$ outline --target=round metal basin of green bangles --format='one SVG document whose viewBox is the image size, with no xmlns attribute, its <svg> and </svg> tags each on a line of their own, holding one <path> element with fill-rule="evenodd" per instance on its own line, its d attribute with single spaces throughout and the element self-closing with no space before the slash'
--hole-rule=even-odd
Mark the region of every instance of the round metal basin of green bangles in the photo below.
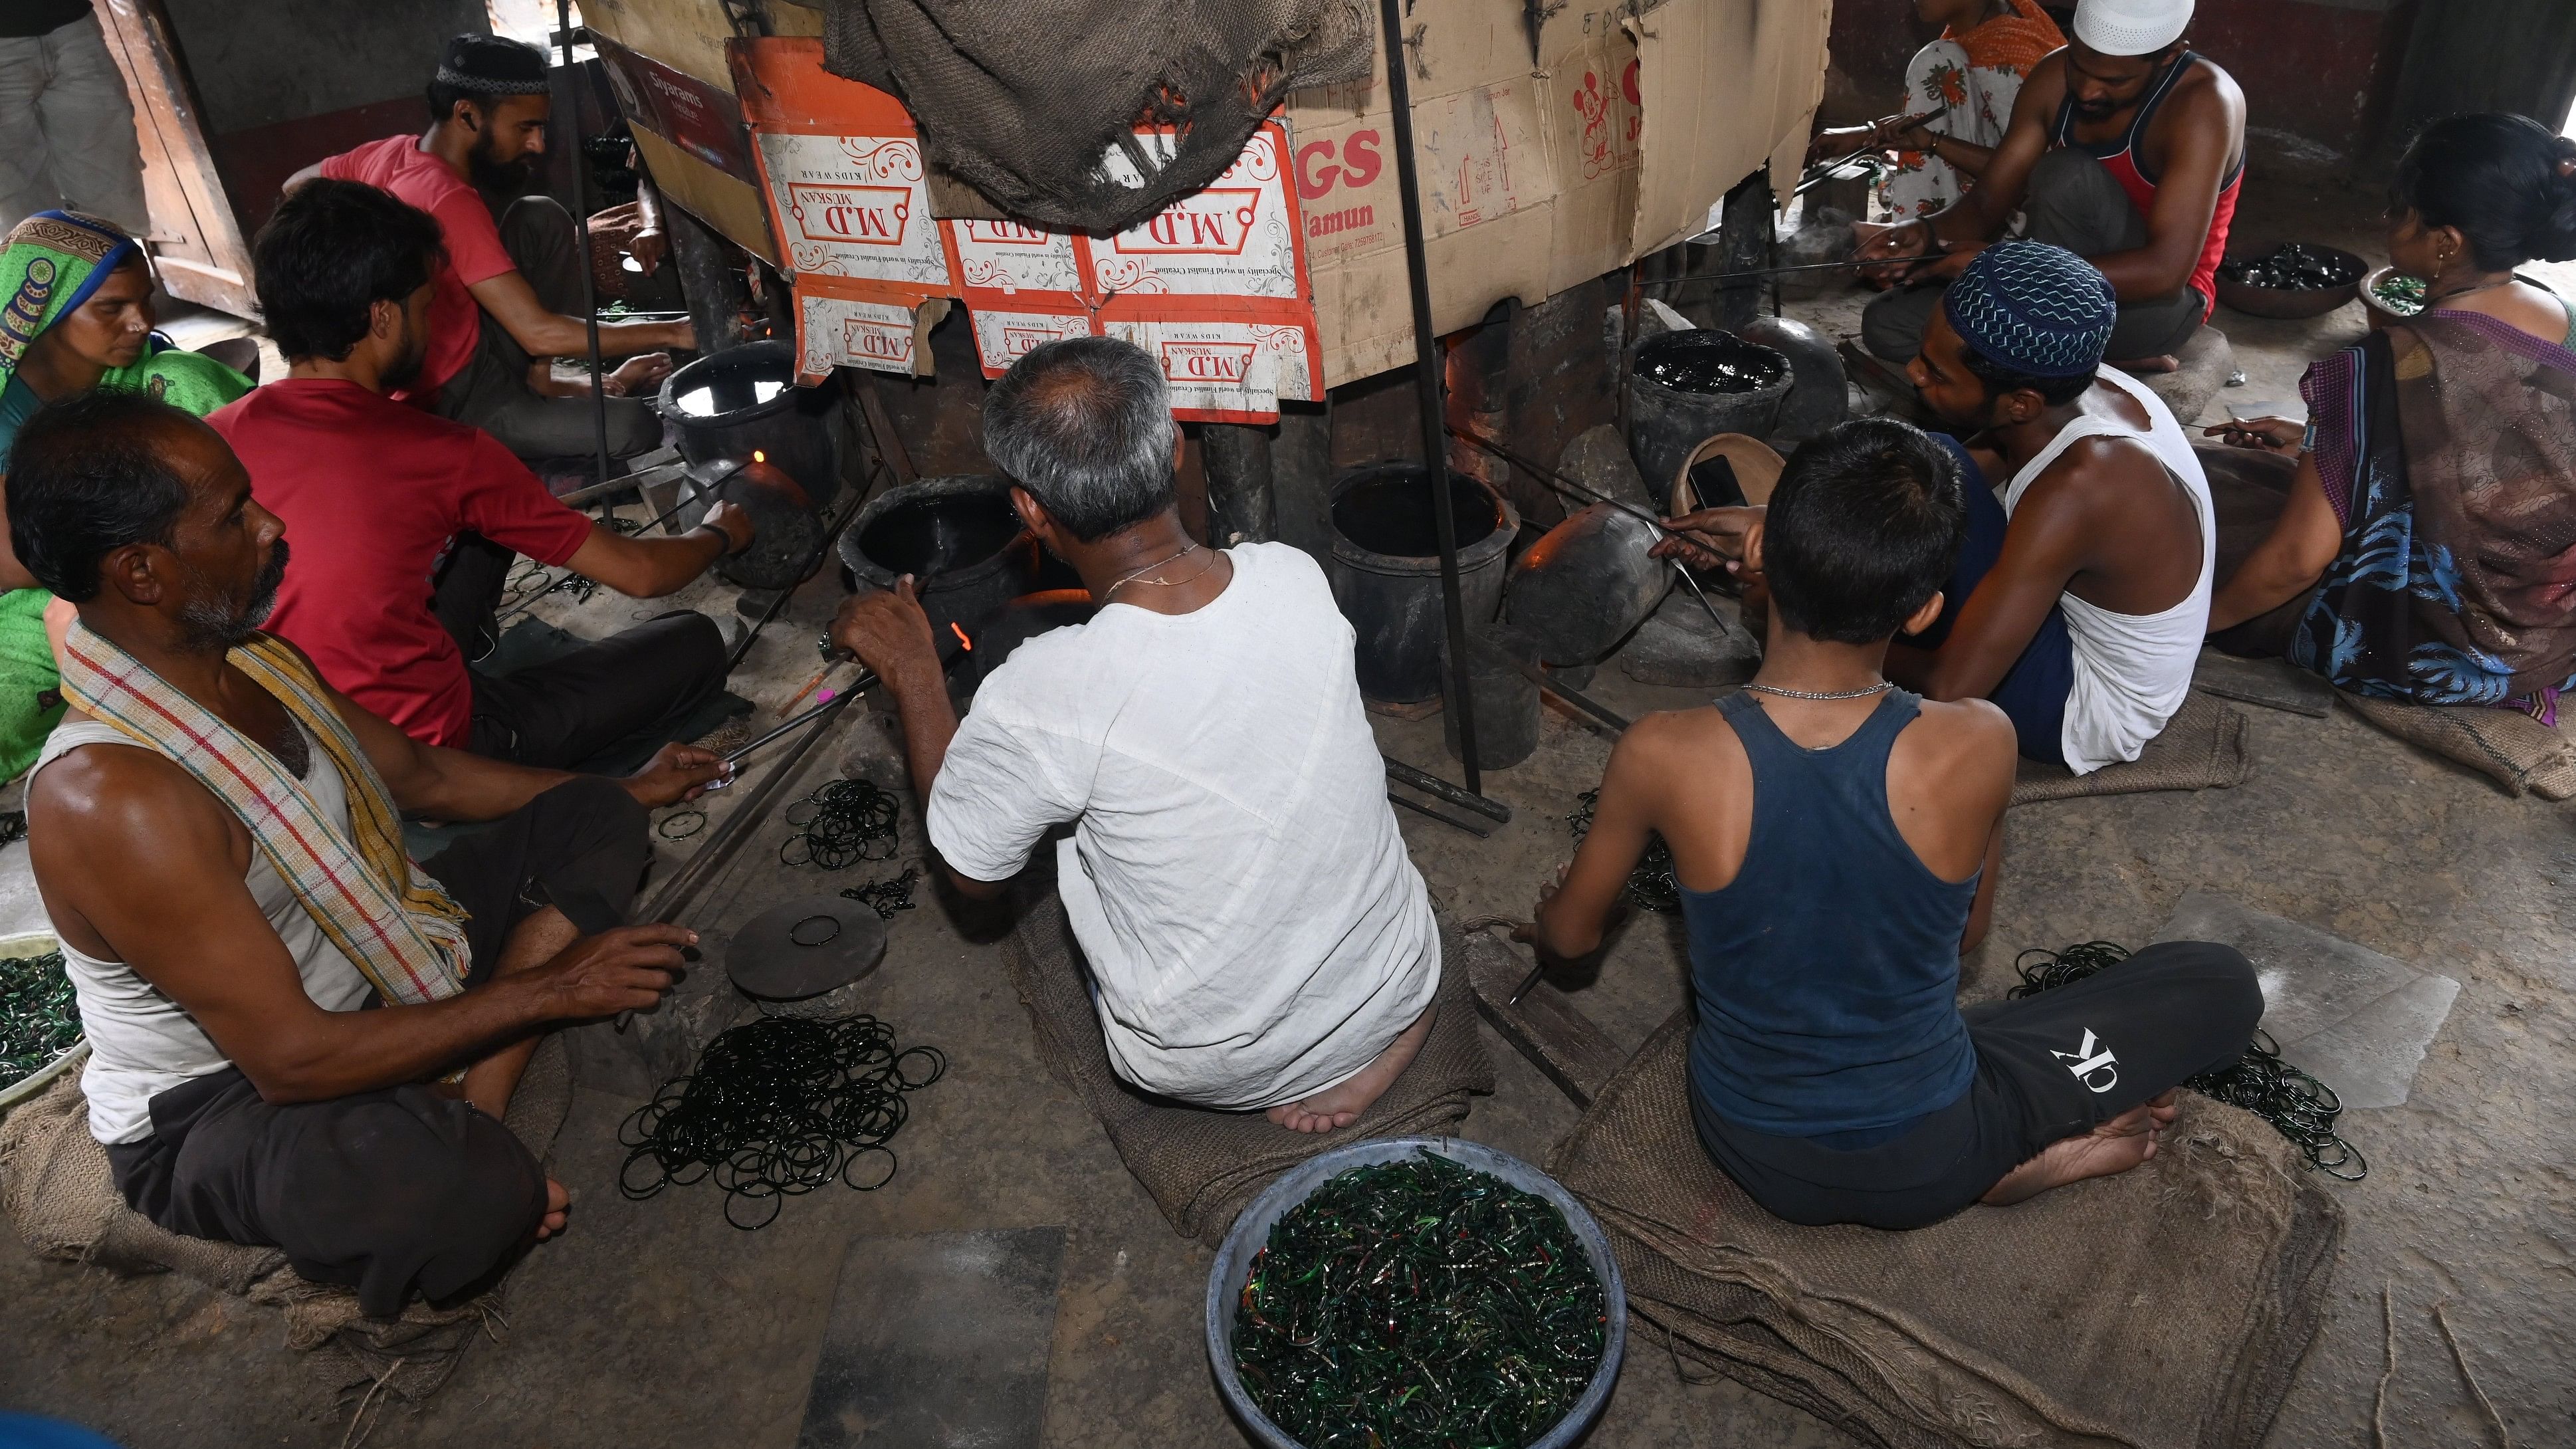
<svg viewBox="0 0 2576 1449">
<path fill-rule="evenodd" d="M 1604 1230 L 1572 1194 L 1542 1171 L 1518 1159 L 1473 1142 L 1453 1138 L 1409 1137 L 1362 1141 L 1324 1152 L 1283 1175 L 1245 1207 L 1219 1248 L 1211 1268 L 1205 1304 L 1206 1347 L 1221 1393 L 1231 1410 L 1265 1449 L 1308 1449 L 1264 1414 L 1245 1388 L 1235 1362 L 1235 1308 L 1254 1260 L 1267 1244 L 1273 1227 L 1326 1183 L 1351 1168 L 1403 1160 L 1424 1152 L 1491 1176 L 1559 1209 L 1602 1290 L 1605 1318 L 1601 1358 L 1586 1387 L 1555 1426 L 1530 1443 L 1525 1449 L 1565 1449 L 1583 1434 L 1605 1407 L 1624 1352 L 1626 1313 L 1623 1281 Z"/>
</svg>

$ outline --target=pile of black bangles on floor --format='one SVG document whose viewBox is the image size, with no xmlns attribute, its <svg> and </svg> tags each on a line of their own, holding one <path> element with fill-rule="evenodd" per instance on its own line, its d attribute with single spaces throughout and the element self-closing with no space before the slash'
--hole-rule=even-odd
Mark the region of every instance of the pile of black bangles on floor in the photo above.
<svg viewBox="0 0 2576 1449">
<path fill-rule="evenodd" d="M 906 1096 L 941 1079 L 945 1055 L 931 1046 L 900 1047 L 891 1026 L 867 1014 L 832 1019 L 768 1016 L 725 1031 L 708 1044 L 692 1073 L 669 1082 L 621 1126 L 620 1140 L 630 1151 L 618 1179 L 625 1196 L 638 1199 L 712 1178 L 725 1195 L 725 1218 L 738 1229 L 757 1230 L 775 1219 L 784 1200 L 837 1182 L 869 1192 L 891 1181 L 898 1163 L 889 1143 L 907 1119 Z"/>
<path fill-rule="evenodd" d="M 866 779 L 834 779 L 819 785 L 810 795 L 788 807 L 785 820 L 799 832 L 781 844 L 780 862 L 792 866 L 811 864 L 825 870 L 838 870 L 859 862 L 891 859 L 897 849 L 899 800 Z"/>
</svg>

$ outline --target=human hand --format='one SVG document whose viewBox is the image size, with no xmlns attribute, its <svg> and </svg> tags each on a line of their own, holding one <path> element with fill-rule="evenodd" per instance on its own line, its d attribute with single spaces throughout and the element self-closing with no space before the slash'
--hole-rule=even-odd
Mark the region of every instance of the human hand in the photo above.
<svg viewBox="0 0 2576 1449">
<path fill-rule="evenodd" d="M 654 387 L 672 370 L 672 358 L 665 352 L 652 352 L 631 357 L 603 378 L 605 392 L 613 396 L 631 396 Z"/>
<path fill-rule="evenodd" d="M 661 324 L 659 345 L 666 349 L 689 351 L 700 351 L 694 325 L 691 321 L 683 319 Z"/>
<path fill-rule="evenodd" d="M 1510 939 L 1528 945 L 1545 952 L 1541 938 L 1543 920 L 1552 900 L 1562 888 L 1570 872 L 1571 862 L 1559 864 L 1550 880 L 1542 884 L 1529 921 L 1515 926 L 1510 933 Z"/>
<path fill-rule="evenodd" d="M 1724 566 L 1731 575 L 1743 576 L 1744 535 L 1765 513 L 1760 506 L 1729 506 L 1704 509 L 1664 521 L 1666 536 L 1650 546 L 1650 557 L 1675 558 L 1692 567 L 1706 569 Z"/>
<path fill-rule="evenodd" d="M 1922 261 L 1938 252 L 1937 242 L 1928 221 L 1920 219 L 1889 227 L 1877 233 L 1861 244 L 1854 255 L 1861 276 L 1882 286 L 1893 286 L 1907 280 Z"/>
<path fill-rule="evenodd" d="M 578 939 L 534 970 L 501 979 L 505 982 L 522 982 L 542 995 L 548 1019 L 595 1019 L 626 1011 L 650 1009 L 660 1001 L 685 966 L 681 948 L 697 944 L 697 933 L 674 924 L 650 924 L 616 928 Z"/>
<path fill-rule="evenodd" d="M 726 556 L 737 554 L 750 547 L 756 538 L 756 527 L 747 511 L 728 501 L 718 501 L 711 505 L 699 526 L 717 528 L 727 539 Z"/>
<path fill-rule="evenodd" d="M 1818 133 L 1811 142 L 1806 158 L 1808 166 L 1839 159 L 1870 146 L 1877 139 L 1877 125 L 1829 128 Z"/>
<path fill-rule="evenodd" d="M 647 228 L 635 233 L 626 248 L 643 272 L 648 275 L 655 272 L 668 250 L 668 235 L 658 228 Z"/>
<path fill-rule="evenodd" d="M 913 575 L 900 576 L 891 590 L 873 590 L 855 594 L 842 603 L 830 631 L 831 640 L 892 686 L 898 686 L 925 667 L 934 675 L 939 671 L 935 635 L 917 597 Z"/>
<path fill-rule="evenodd" d="M 640 803 L 650 810 L 700 797 L 710 783 L 729 778 L 734 771 L 719 754 L 703 748 L 674 742 L 664 745 L 645 766 L 619 782 Z"/>
<path fill-rule="evenodd" d="M 2305 424 L 2282 418 L 2268 416 L 2254 419 L 2234 420 L 2204 429 L 2204 436 L 2219 438 L 2229 446 L 2259 450 L 2282 456 L 2297 457 L 2304 449 L 2306 430 Z"/>
</svg>

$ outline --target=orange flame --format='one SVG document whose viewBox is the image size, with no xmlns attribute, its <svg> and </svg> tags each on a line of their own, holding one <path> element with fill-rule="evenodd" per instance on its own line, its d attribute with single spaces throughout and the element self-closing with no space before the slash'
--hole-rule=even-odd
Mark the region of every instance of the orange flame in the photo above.
<svg viewBox="0 0 2576 1449">
<path fill-rule="evenodd" d="M 752 461 L 756 463 L 765 463 L 766 459 L 765 451 L 757 449 L 755 449 L 752 455 Z"/>
<path fill-rule="evenodd" d="M 957 622 L 951 621 L 950 628 L 960 643 L 970 653 L 973 647 L 971 640 Z"/>
</svg>

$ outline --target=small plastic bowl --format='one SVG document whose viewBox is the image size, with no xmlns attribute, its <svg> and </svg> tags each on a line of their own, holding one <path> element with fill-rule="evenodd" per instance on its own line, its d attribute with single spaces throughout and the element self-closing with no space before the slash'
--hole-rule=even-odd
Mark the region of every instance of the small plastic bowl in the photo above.
<svg viewBox="0 0 2576 1449">
<path fill-rule="evenodd" d="M 2376 289 L 2380 283 L 2398 273 L 2394 266 L 2380 266 L 2365 274 L 2358 285 L 2359 296 L 2364 304 L 2371 330 L 2380 330 L 2393 324 L 2406 322 L 2420 313 L 2403 313 L 2395 310 L 2377 295 Z"/>
<path fill-rule="evenodd" d="M 1425 1151 L 1495 1177 L 1560 1209 L 1602 1287 L 1607 1318 L 1602 1359 L 1588 1385 L 1563 1418 L 1526 1449 L 1567 1449 L 1604 1409 L 1623 1358 L 1626 1325 L 1624 1284 L 1604 1230 L 1572 1194 L 1542 1171 L 1495 1149 L 1456 1138 L 1410 1137 L 1361 1141 L 1320 1154 L 1280 1177 L 1243 1210 L 1218 1250 L 1211 1270 L 1206 1300 L 1206 1344 L 1212 1368 L 1225 1401 L 1265 1449 L 1307 1449 L 1261 1413 L 1240 1382 L 1233 1355 L 1234 1309 L 1252 1260 L 1266 1245 L 1272 1226 L 1334 1176 L 1353 1167 L 1408 1158 Z"/>
</svg>

